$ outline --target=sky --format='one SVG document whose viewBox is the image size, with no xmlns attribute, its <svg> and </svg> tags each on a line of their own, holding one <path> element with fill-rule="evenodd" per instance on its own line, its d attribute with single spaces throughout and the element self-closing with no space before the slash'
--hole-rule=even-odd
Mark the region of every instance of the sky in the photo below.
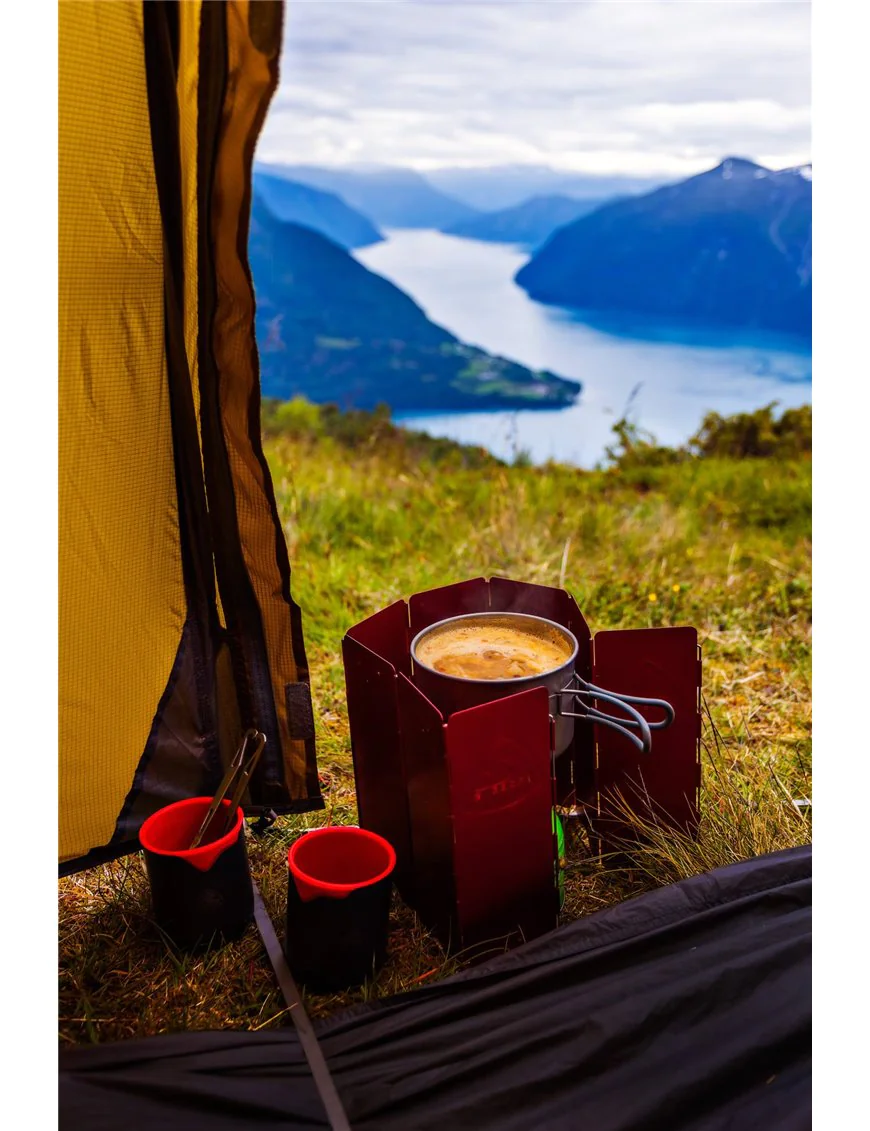
<svg viewBox="0 0 870 1131">
<path fill-rule="evenodd" d="M 516 164 L 541 165 L 591 174 L 690 175 L 730 155 L 749 157 L 775 169 L 810 161 L 810 3 L 781 0 L 753 3 L 736 0 L 509 0 L 287 0 L 280 82 L 257 149 L 260 160 L 279 163 L 383 164 L 425 169 Z"/>
</svg>

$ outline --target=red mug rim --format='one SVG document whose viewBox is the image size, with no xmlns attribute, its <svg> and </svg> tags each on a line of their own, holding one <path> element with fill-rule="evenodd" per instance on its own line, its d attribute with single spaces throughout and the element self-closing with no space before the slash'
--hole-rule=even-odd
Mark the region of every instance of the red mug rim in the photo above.
<svg viewBox="0 0 870 1131">
<path fill-rule="evenodd" d="M 140 829 L 139 840 L 144 849 L 156 855 L 181 858 L 193 862 L 205 859 L 211 855 L 217 856 L 224 849 L 229 847 L 237 838 L 244 816 L 242 809 L 238 807 L 235 821 L 230 831 L 219 839 L 199 846 L 195 849 L 178 849 L 172 850 L 160 847 L 151 840 L 152 827 L 170 810 L 179 811 L 185 808 L 202 807 L 203 817 L 214 799 L 210 797 L 195 797 L 176 802 L 162 808 L 147 818 Z M 222 808 L 228 808 L 230 803 L 227 799 L 221 802 Z"/>
<path fill-rule="evenodd" d="M 326 893 L 337 895 L 347 895 L 357 890 L 377 884 L 392 873 L 396 865 L 396 854 L 392 845 L 384 838 L 370 831 L 357 826 L 335 825 L 311 830 L 299 837 L 290 848 L 288 852 L 288 865 L 292 876 L 302 884 Z M 365 880 L 346 884 L 324 881 L 304 871 L 296 862 L 295 857 L 301 845 L 310 843 L 312 839 L 338 835 L 346 838 L 352 833 L 351 839 L 366 839 L 384 849 L 387 854 L 387 866 L 378 874 Z"/>
</svg>

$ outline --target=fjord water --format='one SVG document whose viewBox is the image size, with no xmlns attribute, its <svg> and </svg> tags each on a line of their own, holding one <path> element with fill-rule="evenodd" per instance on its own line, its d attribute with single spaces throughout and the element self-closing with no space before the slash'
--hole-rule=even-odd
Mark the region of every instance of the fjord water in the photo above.
<svg viewBox="0 0 870 1131">
<path fill-rule="evenodd" d="M 810 402 L 811 360 L 809 345 L 794 339 L 722 329 L 710 331 L 625 320 L 608 321 L 538 304 L 513 282 L 513 276 L 528 257 L 521 249 L 449 236 L 433 231 L 393 230 L 384 242 L 353 253 L 365 266 L 386 277 L 413 297 L 429 317 L 468 343 L 534 368 L 581 380 L 584 389 L 576 405 L 566 409 L 396 415 L 408 427 L 486 447 L 508 461 L 522 449 L 538 464 L 552 458 L 590 468 L 603 459 L 613 423 L 621 417 L 634 390 L 640 386 L 631 403 L 631 418 L 667 445 L 682 443 L 696 431 L 705 413 L 712 410 L 727 414 L 754 409 L 776 400 L 784 408 Z"/>
</svg>

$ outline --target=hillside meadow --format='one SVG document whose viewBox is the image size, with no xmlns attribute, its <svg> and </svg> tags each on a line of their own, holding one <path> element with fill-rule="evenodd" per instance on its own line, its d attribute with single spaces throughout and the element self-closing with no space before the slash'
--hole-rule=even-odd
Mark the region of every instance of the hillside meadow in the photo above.
<svg viewBox="0 0 870 1131">
<path fill-rule="evenodd" d="M 655 833 L 628 867 L 593 858 L 581 834 L 569 834 L 564 919 L 591 912 L 648 888 L 710 867 L 811 840 L 811 470 L 808 409 L 778 421 L 770 408 L 737 422 L 711 420 L 686 451 L 669 452 L 620 421 L 609 468 L 589 472 L 558 465 L 531 468 L 521 454 L 509 467 L 482 452 L 394 429 L 385 413 L 349 415 L 296 402 L 288 407 L 264 406 L 265 445 L 293 568 L 293 593 L 303 610 L 326 810 L 303 817 L 283 819 L 264 837 L 250 839 L 252 870 L 280 928 L 286 881 L 286 847 L 302 830 L 329 822 L 356 821 L 340 644 L 345 629 L 389 603 L 416 591 L 485 574 L 569 588 L 593 629 L 693 624 L 703 646 L 705 724 L 701 838 L 685 844 Z M 199 959 L 177 954 L 154 933 L 142 861 L 136 856 L 60 881 L 60 1039 L 66 1044 L 116 1039 L 186 1028 L 262 1028 L 290 1023 L 254 927 L 239 942 Z M 353 1002 L 412 988 L 459 968 L 462 956 L 447 958 L 410 911 L 395 901 L 391 959 L 374 983 L 353 994 L 307 1000 L 312 1016 L 323 1016 Z"/>
</svg>

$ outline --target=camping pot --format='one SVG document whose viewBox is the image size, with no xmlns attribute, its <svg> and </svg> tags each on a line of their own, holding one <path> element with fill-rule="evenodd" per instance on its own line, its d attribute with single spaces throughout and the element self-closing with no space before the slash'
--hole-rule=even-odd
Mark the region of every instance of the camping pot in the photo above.
<svg viewBox="0 0 870 1131">
<path fill-rule="evenodd" d="M 664 700 L 626 695 L 598 687 L 584 680 L 575 669 L 579 646 L 577 638 L 566 627 L 545 618 L 523 613 L 488 612 L 462 615 L 441 620 L 419 632 L 411 643 L 414 684 L 446 715 L 542 686 L 548 689 L 555 734 L 554 755 L 562 754 L 571 744 L 576 720 L 593 722 L 619 732 L 644 754 L 649 753 L 652 745 L 651 731 L 668 727 L 674 720 L 674 709 Z M 419 660 L 420 645 L 433 635 L 482 624 L 488 621 L 561 645 L 566 658 L 559 666 L 541 674 L 504 679 L 484 679 L 459 677 L 441 672 Z M 639 704 L 663 711 L 664 718 L 650 723 L 635 709 Z M 600 710 L 602 702 L 624 713 L 617 717 Z"/>
</svg>

